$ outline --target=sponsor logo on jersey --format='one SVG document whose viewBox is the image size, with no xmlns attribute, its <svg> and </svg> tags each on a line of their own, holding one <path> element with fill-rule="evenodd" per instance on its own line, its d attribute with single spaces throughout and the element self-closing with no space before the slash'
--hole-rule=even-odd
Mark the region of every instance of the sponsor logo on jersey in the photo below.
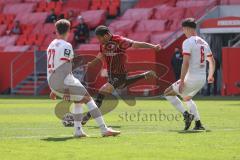
<svg viewBox="0 0 240 160">
<path fill-rule="evenodd" d="M 65 49 L 64 52 L 64 56 L 66 57 L 70 57 L 71 51 L 70 49 Z"/>
</svg>

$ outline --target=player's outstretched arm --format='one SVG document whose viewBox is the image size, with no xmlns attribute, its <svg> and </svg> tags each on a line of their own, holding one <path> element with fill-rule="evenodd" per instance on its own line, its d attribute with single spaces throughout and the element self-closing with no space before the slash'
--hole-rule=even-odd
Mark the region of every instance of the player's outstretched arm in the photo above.
<svg viewBox="0 0 240 160">
<path fill-rule="evenodd" d="M 208 79 L 208 83 L 213 83 L 214 82 L 214 78 L 215 66 L 215 61 L 213 56 L 209 56 L 208 55 L 207 60 L 209 63 L 209 70 Z"/>
<path fill-rule="evenodd" d="M 99 53 L 95 59 L 94 59 L 90 62 L 88 62 L 88 67 L 93 67 L 100 63 L 101 63 L 104 58 L 103 54 Z"/>
<path fill-rule="evenodd" d="M 190 56 L 188 55 L 184 55 L 183 57 L 183 61 L 181 71 L 180 82 L 179 91 L 181 94 L 184 86 L 184 80 L 186 75 L 188 71 L 189 66 Z"/>
<path fill-rule="evenodd" d="M 155 45 L 145 42 L 134 41 L 132 47 L 135 48 L 152 48 L 156 50 L 156 52 L 158 52 L 162 49 L 161 45 L 157 44 L 159 45 Z"/>
</svg>

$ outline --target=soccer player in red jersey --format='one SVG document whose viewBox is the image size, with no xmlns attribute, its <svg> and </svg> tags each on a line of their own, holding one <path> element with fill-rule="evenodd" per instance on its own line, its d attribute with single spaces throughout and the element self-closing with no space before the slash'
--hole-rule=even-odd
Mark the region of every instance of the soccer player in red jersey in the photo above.
<svg viewBox="0 0 240 160">
<path fill-rule="evenodd" d="M 157 77 L 155 71 L 148 71 L 144 73 L 132 76 L 127 76 L 127 71 L 125 66 L 126 62 L 126 50 L 131 47 L 136 48 L 151 48 L 158 52 L 162 49 L 160 45 L 154 45 L 149 43 L 143 42 L 134 41 L 121 36 L 112 34 L 107 26 L 98 26 L 95 31 L 95 33 L 100 43 L 100 52 L 98 56 L 92 61 L 88 63 L 88 67 L 95 67 L 100 61 L 105 60 L 107 65 L 108 75 L 108 82 L 101 87 L 95 101 L 98 107 L 101 107 L 102 102 L 104 98 L 107 94 L 111 94 L 115 89 L 120 89 L 125 87 L 141 79 L 147 79 L 153 77 Z M 86 123 L 92 116 L 88 113 L 83 119 L 82 124 L 86 124 Z"/>
</svg>

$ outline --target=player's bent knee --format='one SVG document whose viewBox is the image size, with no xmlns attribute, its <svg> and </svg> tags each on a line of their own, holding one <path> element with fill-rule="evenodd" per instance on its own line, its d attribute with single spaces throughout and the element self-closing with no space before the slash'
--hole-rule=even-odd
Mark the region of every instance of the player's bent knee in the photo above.
<svg viewBox="0 0 240 160">
<path fill-rule="evenodd" d="M 170 88 L 169 86 L 166 90 L 165 88 L 164 95 L 165 96 L 176 96 L 177 95 L 174 91 L 171 85 Z"/>
<path fill-rule="evenodd" d="M 186 97 L 183 97 L 183 101 L 186 101 L 184 102 L 191 100 L 193 98 L 189 96 Z"/>
<path fill-rule="evenodd" d="M 84 95 L 84 97 L 79 101 L 74 101 L 74 103 L 86 104 L 87 103 L 92 100 L 92 97 L 88 94 Z"/>
<path fill-rule="evenodd" d="M 104 84 L 100 89 L 99 92 L 100 93 L 104 95 L 112 93 L 112 90 L 115 88 L 109 83 Z"/>
</svg>

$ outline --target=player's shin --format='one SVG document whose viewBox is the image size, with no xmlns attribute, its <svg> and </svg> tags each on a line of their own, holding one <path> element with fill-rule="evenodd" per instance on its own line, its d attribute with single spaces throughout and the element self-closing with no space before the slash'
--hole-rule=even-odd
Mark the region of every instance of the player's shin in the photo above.
<svg viewBox="0 0 240 160">
<path fill-rule="evenodd" d="M 98 108 L 100 108 L 102 104 L 102 102 L 105 96 L 104 95 L 99 93 L 96 98 L 95 102 Z M 85 125 L 87 122 L 91 117 L 91 115 L 89 111 L 83 118 L 82 125 Z"/>
<path fill-rule="evenodd" d="M 199 121 L 200 120 L 200 116 L 198 111 L 197 108 L 197 107 L 194 101 L 190 99 L 191 100 L 189 100 L 185 102 L 188 107 L 189 107 L 190 111 L 190 114 L 191 112 L 194 116 L 194 120 L 196 121 Z"/>
<path fill-rule="evenodd" d="M 97 124 L 101 130 L 102 134 L 104 132 L 106 132 L 107 128 L 107 127 L 104 121 L 101 113 L 94 101 L 95 100 L 91 100 L 86 104 L 89 110 L 89 112 L 91 115 L 95 120 Z"/>
<path fill-rule="evenodd" d="M 176 96 L 165 96 L 166 99 L 179 111 L 183 114 L 187 111 L 186 110 L 183 105 L 183 104 L 180 99 Z"/>
<path fill-rule="evenodd" d="M 98 108 L 100 108 L 102 104 L 103 100 L 105 97 L 103 94 L 99 93 L 98 93 L 96 97 L 96 98 L 95 102 Z"/>
<path fill-rule="evenodd" d="M 85 134 L 82 128 L 82 124 L 81 123 L 83 115 L 83 106 L 79 103 L 75 103 L 73 108 L 74 120 L 75 136 L 85 135 Z"/>
</svg>

